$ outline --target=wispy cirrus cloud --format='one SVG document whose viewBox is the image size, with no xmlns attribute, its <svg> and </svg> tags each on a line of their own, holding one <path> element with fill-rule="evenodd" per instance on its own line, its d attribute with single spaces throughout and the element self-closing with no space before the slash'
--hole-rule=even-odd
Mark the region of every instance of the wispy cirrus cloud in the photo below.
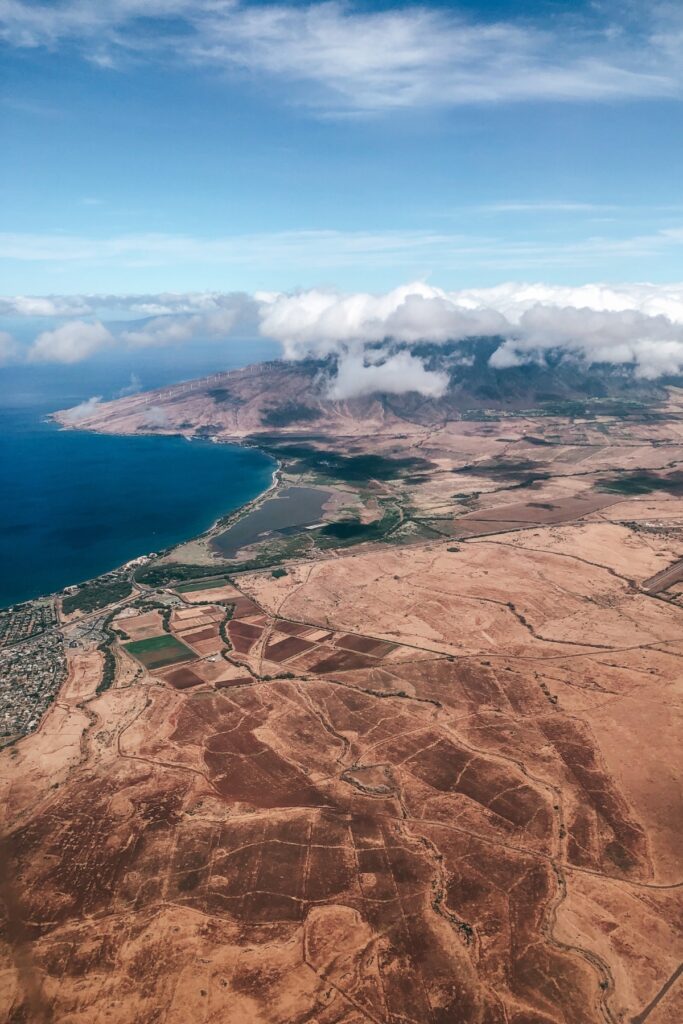
<svg viewBox="0 0 683 1024">
<path fill-rule="evenodd" d="M 613 101 L 627 98 L 680 97 L 683 83 L 680 57 L 681 16 L 672 4 L 636 4 L 632 25 L 624 20 L 621 4 L 606 4 L 589 18 L 556 16 L 553 27 L 535 22 L 526 14 L 516 19 L 487 19 L 429 5 L 368 11 L 339 2 L 250 4 L 244 0 L 108 0 L 63 0 L 52 4 L 2 0 L 0 7 L 0 35 L 11 45 L 19 47 L 77 47 L 84 58 L 103 69 L 123 67 L 130 61 L 163 60 L 289 84 L 287 99 L 331 113 L 364 113 L 435 106 L 530 101 Z"/>
<path fill-rule="evenodd" d="M 593 203 L 563 200 L 511 200 L 484 204 L 476 209 L 489 213 L 516 213 L 527 214 L 531 213 L 590 214 L 616 211 L 621 209 L 617 204 L 611 204 Z"/>
<path fill-rule="evenodd" d="M 51 264 L 60 269 L 68 265 L 117 269 L 122 267 L 135 268 L 212 266 L 252 269 L 262 275 L 281 272 L 282 267 L 310 278 L 312 270 L 332 272 L 341 268 L 394 268 L 403 276 L 413 276 L 426 270 L 455 272 L 480 267 L 510 274 L 551 265 L 584 268 L 587 260 L 607 262 L 612 256 L 623 256 L 632 261 L 664 254 L 683 246 L 683 227 L 673 224 L 652 231 L 625 236 L 618 231 L 559 240 L 514 239 L 496 234 L 471 234 L 433 230 L 342 231 L 334 230 L 302 230 L 214 237 L 145 233 L 96 238 L 64 234 L 0 233 L 0 259 L 37 264 Z"/>
</svg>

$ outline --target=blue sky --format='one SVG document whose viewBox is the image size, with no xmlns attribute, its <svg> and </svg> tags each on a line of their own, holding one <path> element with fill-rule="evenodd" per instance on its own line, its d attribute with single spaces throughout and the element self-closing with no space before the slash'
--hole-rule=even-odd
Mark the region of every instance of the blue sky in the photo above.
<svg viewBox="0 0 683 1024">
<path fill-rule="evenodd" d="M 222 290 L 282 290 L 318 286 L 380 291 L 417 278 L 444 288 L 473 288 L 511 279 L 578 285 L 591 281 L 680 281 L 683 240 L 683 16 L 678 4 L 475 3 L 396 7 L 388 2 L 350 5 L 264 4 L 214 0 L 60 0 L 47 4 L 0 0 L 3 74 L 0 263 L 3 294 L 103 293 Z"/>
</svg>

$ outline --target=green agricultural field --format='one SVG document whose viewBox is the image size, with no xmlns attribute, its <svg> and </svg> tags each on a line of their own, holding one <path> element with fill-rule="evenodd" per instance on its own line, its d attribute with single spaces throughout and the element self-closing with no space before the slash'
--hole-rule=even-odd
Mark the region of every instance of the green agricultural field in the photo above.
<svg viewBox="0 0 683 1024">
<path fill-rule="evenodd" d="M 192 650 L 171 635 L 166 634 L 124 644 L 125 649 L 147 668 L 151 670 L 194 659 L 197 657 Z"/>
<path fill-rule="evenodd" d="M 177 585 L 174 589 L 179 593 L 188 593 L 217 588 L 225 586 L 229 584 L 230 580 L 225 577 L 218 577 L 196 582 Z"/>
</svg>

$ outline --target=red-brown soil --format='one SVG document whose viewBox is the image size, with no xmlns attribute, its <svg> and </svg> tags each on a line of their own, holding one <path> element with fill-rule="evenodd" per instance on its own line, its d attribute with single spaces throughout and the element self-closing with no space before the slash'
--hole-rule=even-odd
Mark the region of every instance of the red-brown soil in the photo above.
<svg viewBox="0 0 683 1024">
<path fill-rule="evenodd" d="M 175 688 L 180 690 L 203 684 L 205 682 L 201 677 L 191 670 L 187 668 L 181 668 L 165 674 L 164 678 Z"/>
<path fill-rule="evenodd" d="M 282 662 L 287 660 L 312 648 L 314 645 L 299 637 L 292 636 L 277 641 L 266 646 L 264 656 L 271 661 Z"/>
<path fill-rule="evenodd" d="M 683 462 L 683 431 L 675 392 L 670 422 L 631 422 L 601 423 L 509 417 L 499 423 L 454 421 L 435 427 L 386 420 L 373 403 L 373 424 L 356 422 L 342 411 L 325 427 L 341 449 L 423 457 L 434 466 L 415 481 L 369 482 L 383 502 L 394 500 L 411 529 L 385 544 L 366 544 L 289 561 L 284 577 L 267 570 L 236 574 L 227 645 L 218 633 L 227 609 L 210 605 L 212 591 L 185 593 L 169 624 L 175 635 L 197 644 L 195 661 L 155 676 L 142 671 L 115 643 L 115 685 L 97 695 L 103 660 L 95 650 L 71 657 L 69 677 L 37 731 L 0 756 L 1 873 L 0 1000 L 7 1021 L 76 1024 L 675 1024 L 683 1020 L 681 802 L 683 609 L 669 592 L 648 593 L 683 555 L 683 500 L 672 495 L 623 496 L 596 492 L 596 478 L 646 468 L 662 473 Z M 540 463 L 546 476 L 533 490 L 514 488 L 494 472 L 496 458 Z M 132 430 L 141 399 L 128 402 L 125 422 Z M 140 638 L 160 621 L 137 616 Z M 423 526 L 450 522 L 452 535 Z"/>
</svg>

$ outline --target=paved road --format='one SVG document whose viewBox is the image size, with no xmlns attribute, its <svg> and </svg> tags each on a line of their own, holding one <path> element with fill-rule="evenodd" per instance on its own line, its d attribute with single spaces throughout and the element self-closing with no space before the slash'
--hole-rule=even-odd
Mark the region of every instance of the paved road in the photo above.
<svg viewBox="0 0 683 1024">
<path fill-rule="evenodd" d="M 683 559 L 679 560 L 643 582 L 642 587 L 650 593 L 655 594 L 666 589 L 676 583 L 683 581 Z"/>
</svg>

